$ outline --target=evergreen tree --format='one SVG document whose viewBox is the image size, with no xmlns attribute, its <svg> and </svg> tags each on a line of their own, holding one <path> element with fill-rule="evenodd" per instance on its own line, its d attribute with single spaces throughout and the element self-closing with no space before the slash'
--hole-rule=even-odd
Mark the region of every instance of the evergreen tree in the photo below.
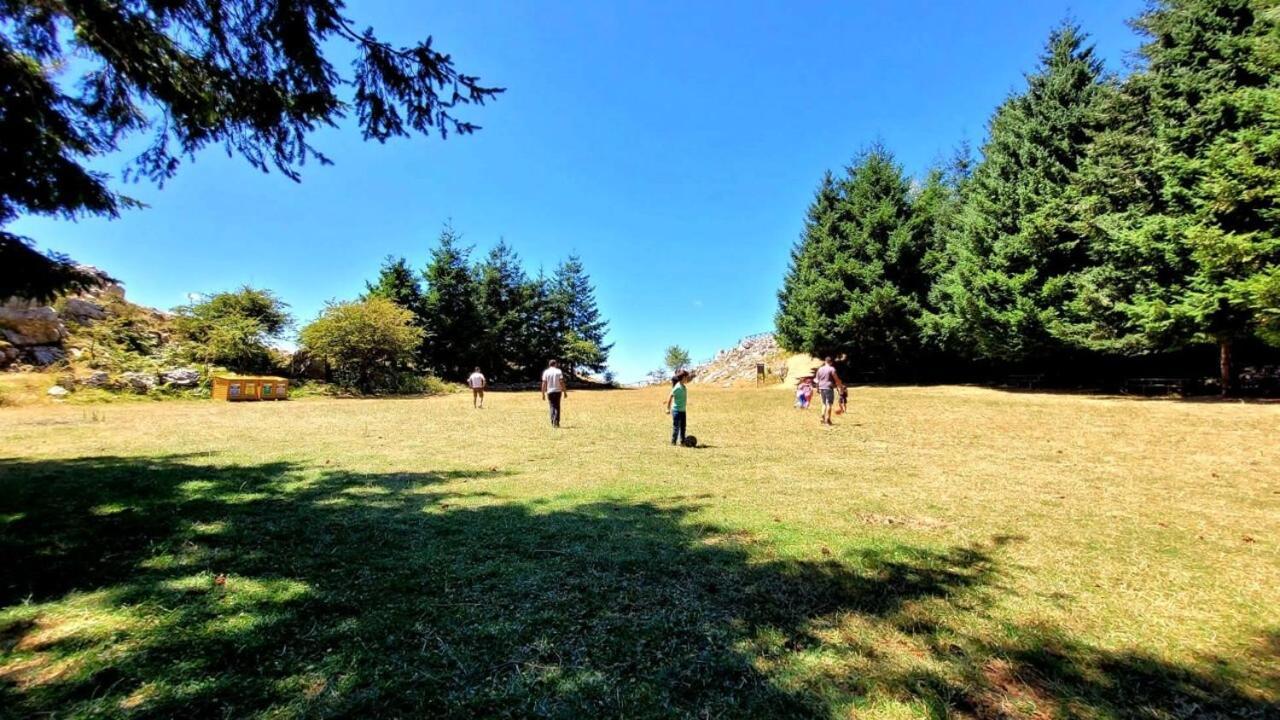
<svg viewBox="0 0 1280 720">
<path fill-rule="evenodd" d="M 426 335 L 421 354 L 422 364 L 444 378 L 457 379 L 465 377 L 478 362 L 482 325 L 476 281 L 469 263 L 469 248 L 459 247 L 460 238 L 449 225 L 442 230 L 424 273 L 425 288 L 422 306 L 421 323 Z"/>
<path fill-rule="evenodd" d="M 848 355 L 849 361 L 882 372 L 894 372 L 911 362 L 918 345 L 919 297 L 927 291 L 927 283 L 920 268 L 925 249 L 925 233 L 912 231 L 908 181 L 889 152 L 877 145 L 863 155 L 851 169 L 843 188 L 838 239 L 838 254 L 834 267 L 842 293 L 842 311 L 836 315 L 836 332 L 830 339 L 839 354 Z"/>
<path fill-rule="evenodd" d="M 483 319 L 479 353 L 479 364 L 493 380 L 514 377 L 531 370 L 528 347 L 535 319 L 534 290 L 520 265 L 519 257 L 505 241 L 500 241 L 477 266 L 475 271 L 479 297 L 479 311 Z"/>
<path fill-rule="evenodd" d="M 955 264 L 950 252 L 950 240 L 955 230 L 963 184 L 968 172 L 967 148 L 948 167 L 936 167 L 930 170 L 921 186 L 911 197 L 911 211 L 907 232 L 918 240 L 921 250 L 918 269 L 910 288 L 919 310 L 916 322 L 920 336 L 919 341 L 922 364 L 936 365 L 950 350 L 937 330 L 941 309 L 938 287 Z"/>
<path fill-rule="evenodd" d="M 835 332 L 831 325 L 834 314 L 826 312 L 840 293 L 830 270 L 836 255 L 835 226 L 841 200 L 840 189 L 829 170 L 824 176 L 807 211 L 802 234 L 792 248 L 788 270 L 778 295 L 779 306 L 775 318 L 776 337 L 781 346 L 793 352 L 808 352 L 820 346 L 819 340 Z"/>
<path fill-rule="evenodd" d="M 547 318 L 550 329 L 561 330 L 559 354 L 565 368 L 572 372 L 582 371 L 601 372 L 606 365 L 611 344 L 606 344 L 607 321 L 601 318 L 595 298 L 595 291 L 579 257 L 572 255 L 558 265 L 552 278 L 547 306 Z"/>
<path fill-rule="evenodd" d="M 530 378 L 545 368 L 550 359 L 563 358 L 565 337 L 568 327 L 569 312 L 567 299 L 561 294 L 555 293 L 552 279 L 540 269 L 538 275 L 530 279 L 525 290 L 530 320 L 529 328 L 525 335 L 517 356 L 517 364 Z"/>
<path fill-rule="evenodd" d="M 1086 144 L 1100 83 L 1101 66 L 1079 29 L 1069 24 L 1052 32 L 1038 71 L 1028 76 L 1026 93 L 1006 99 L 993 117 L 981 161 L 966 185 L 951 252 L 955 266 L 939 284 L 934 298 L 945 308 L 933 329 L 949 343 L 975 356 L 1008 361 L 1043 359 L 1063 347 L 1046 329 L 1062 297 L 1060 277 L 1074 273 L 1088 261 L 1085 243 L 1069 222 L 1064 193 L 1079 165 Z"/>
<path fill-rule="evenodd" d="M 423 292 L 417 273 L 413 271 L 405 259 L 401 257 L 388 256 L 383 263 L 376 282 L 366 282 L 366 292 L 362 300 L 377 297 L 385 298 L 414 313 L 415 317 L 422 312 Z"/>
<path fill-rule="evenodd" d="M 883 371 L 901 368 L 918 346 L 919 299 L 927 292 L 928 282 L 920 269 L 928 235 L 910 226 L 909 184 L 888 151 L 877 145 L 860 157 L 837 186 L 829 174 L 822 181 L 810 210 L 801 242 L 793 249 L 791 266 L 779 296 L 778 333 L 785 347 L 818 355 L 845 355 L 853 362 Z"/>
<path fill-rule="evenodd" d="M 1158 148 L 1156 167 L 1166 208 L 1163 219 L 1173 237 L 1182 240 L 1191 259 L 1191 273 L 1168 313 L 1191 328 L 1185 340 L 1209 340 L 1218 343 L 1223 392 L 1228 392 L 1233 384 L 1232 347 L 1252 335 L 1280 345 L 1280 6 L 1274 0 L 1163 0 L 1134 23 L 1150 38 L 1141 51 L 1146 60 Z"/>
<path fill-rule="evenodd" d="M 162 181 L 172 176 L 183 161 L 209 145 L 220 146 L 263 171 L 273 168 L 296 180 L 305 160 L 329 162 L 310 142 L 314 130 L 354 115 L 364 136 L 382 141 L 411 132 L 470 133 L 477 127 L 452 115 L 459 104 L 482 103 L 501 92 L 456 69 L 450 57 L 433 48 L 430 38 L 403 48 L 388 44 L 346 18 L 341 0 L 278 0 L 267 4 L 256 0 L 67 2 L 8 0 L 0 5 L 0 169 L 0 281 L 0 295 L 46 298 L 59 291 L 102 284 L 106 277 L 77 268 L 65 255 L 36 253 L 29 241 L 2 229 L 21 215 L 113 217 L 138 203 L 111 190 L 107 175 L 89 168 L 95 159 L 116 151 L 129 134 L 150 133 L 151 137 L 127 174 Z M 334 54 L 350 57 L 350 72 L 338 72 L 331 63 Z"/>
<path fill-rule="evenodd" d="M 1108 354 L 1133 355 L 1161 352 L 1178 346 L 1189 325 L 1170 311 L 1185 288 L 1191 257 L 1166 216 L 1156 167 L 1159 153 L 1150 105 L 1149 78 L 1140 73 L 1119 84 L 1105 84 L 1097 102 L 1097 119 L 1079 169 L 1065 195 L 1073 227 L 1087 248 L 1088 261 L 1076 272 L 1060 277 L 1061 304 L 1054 310 L 1048 328 L 1052 335 L 1071 347 Z"/>
</svg>

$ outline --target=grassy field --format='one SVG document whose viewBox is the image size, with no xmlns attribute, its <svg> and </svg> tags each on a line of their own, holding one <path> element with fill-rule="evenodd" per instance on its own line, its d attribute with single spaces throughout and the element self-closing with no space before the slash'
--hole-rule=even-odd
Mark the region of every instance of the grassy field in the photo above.
<svg viewBox="0 0 1280 720">
<path fill-rule="evenodd" d="M 1280 405 L 1130 400 L 954 388 L 854 389 L 851 414 L 822 429 L 815 411 L 794 411 L 787 392 L 693 388 L 689 424 L 704 448 L 671 448 L 659 390 L 577 393 L 566 399 L 564 429 L 552 431 L 536 394 L 491 394 L 488 410 L 472 411 L 468 395 L 408 400 L 316 400 L 252 405 L 180 402 L 0 409 L 0 717 L 557 717 L 826 718 L 1279 717 L 1280 702 Z"/>
</svg>

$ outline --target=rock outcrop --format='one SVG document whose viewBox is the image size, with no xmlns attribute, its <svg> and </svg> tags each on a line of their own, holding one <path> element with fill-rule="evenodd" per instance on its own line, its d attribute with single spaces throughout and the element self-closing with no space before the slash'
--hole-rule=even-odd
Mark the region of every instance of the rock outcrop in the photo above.
<svg viewBox="0 0 1280 720">
<path fill-rule="evenodd" d="M 130 326 L 160 329 L 153 338 L 156 345 L 168 343 L 168 315 L 160 311 L 131 304 L 125 300 L 123 287 L 114 282 L 108 282 L 100 288 L 74 296 L 65 297 L 49 305 L 18 298 L 11 298 L 0 303 L 0 370 L 22 370 L 46 368 L 69 359 L 77 361 L 94 342 L 88 338 L 95 323 L 109 322 L 122 312 L 129 314 L 126 323 Z M 84 268 L 90 272 L 99 272 L 92 268 Z M 137 322 L 134 316 L 142 318 L 143 322 Z"/>
<path fill-rule="evenodd" d="M 28 301 L 17 299 L 11 299 L 0 305 L 0 335 L 10 345 L 21 349 L 44 346 L 60 346 L 69 334 L 63 321 L 52 307 L 36 305 Z"/>
<path fill-rule="evenodd" d="M 199 384 L 200 376 L 199 371 L 193 368 L 177 368 L 161 372 L 159 376 L 161 382 L 166 385 L 177 388 L 191 388 Z"/>
<path fill-rule="evenodd" d="M 110 381 L 109 373 L 102 370 L 96 370 L 77 380 L 77 384 L 89 387 L 95 387 L 99 388 L 108 386 Z"/>
<path fill-rule="evenodd" d="M 126 372 L 121 375 L 121 381 L 126 388 L 138 393 L 145 394 L 155 388 L 158 384 L 158 380 L 156 374 L 141 372 Z"/>
<path fill-rule="evenodd" d="M 757 366 L 763 363 L 767 382 L 774 382 L 780 374 L 785 372 L 785 352 L 779 347 L 772 333 L 763 333 L 744 338 L 734 348 L 719 351 L 712 360 L 694 368 L 693 382 L 698 383 L 729 385 L 740 383 L 754 383 L 757 378 Z"/>
</svg>

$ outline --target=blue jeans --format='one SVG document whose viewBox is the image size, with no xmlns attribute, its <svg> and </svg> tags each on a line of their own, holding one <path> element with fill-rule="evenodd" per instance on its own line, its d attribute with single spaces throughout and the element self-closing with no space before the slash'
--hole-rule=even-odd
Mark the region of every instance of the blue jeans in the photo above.
<svg viewBox="0 0 1280 720">
<path fill-rule="evenodd" d="M 673 410 L 671 414 L 673 423 L 672 436 L 672 444 L 676 444 L 684 441 L 686 430 L 687 411 L 677 411 Z"/>
</svg>

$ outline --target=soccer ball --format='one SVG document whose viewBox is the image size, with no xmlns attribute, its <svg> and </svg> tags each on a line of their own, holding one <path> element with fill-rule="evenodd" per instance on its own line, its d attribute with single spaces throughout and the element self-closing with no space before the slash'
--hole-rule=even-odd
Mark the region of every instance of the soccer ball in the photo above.
<svg viewBox="0 0 1280 720">
<path fill-rule="evenodd" d="M 698 442 L 696 436 L 688 435 L 683 438 L 683 446 L 692 448 L 696 447 Z"/>
</svg>

